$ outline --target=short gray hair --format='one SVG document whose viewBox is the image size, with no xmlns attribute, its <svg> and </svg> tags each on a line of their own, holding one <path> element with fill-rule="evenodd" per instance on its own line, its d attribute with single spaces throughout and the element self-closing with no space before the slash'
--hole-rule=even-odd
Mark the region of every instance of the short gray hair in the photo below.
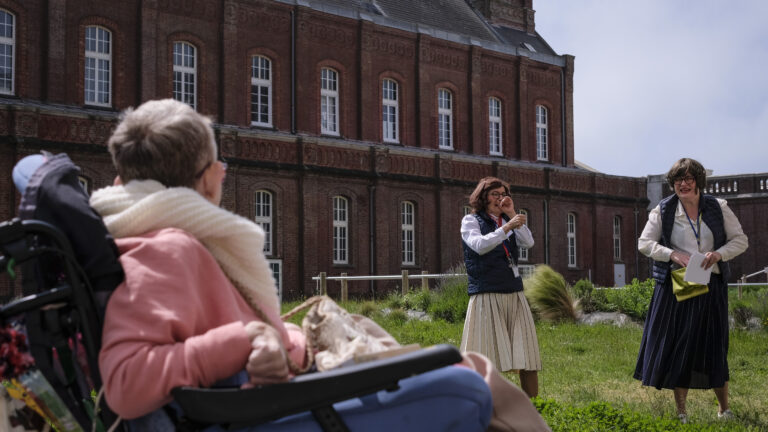
<svg viewBox="0 0 768 432">
<path fill-rule="evenodd" d="M 108 148 L 118 173 L 123 183 L 133 180 L 153 179 L 169 187 L 181 186 L 194 188 L 196 181 L 196 173 L 216 158 L 217 150 L 210 119 L 196 112 L 187 104 L 171 99 L 147 101 L 135 109 L 129 108 L 123 112 L 119 123 L 108 142 Z"/>
</svg>

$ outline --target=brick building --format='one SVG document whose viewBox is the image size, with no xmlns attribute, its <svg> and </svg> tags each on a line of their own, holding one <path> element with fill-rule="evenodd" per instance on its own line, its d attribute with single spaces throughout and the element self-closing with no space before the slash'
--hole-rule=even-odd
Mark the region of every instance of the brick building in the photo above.
<svg viewBox="0 0 768 432">
<path fill-rule="evenodd" d="M 230 162 L 222 206 L 261 223 L 269 234 L 265 252 L 272 262 L 286 299 L 312 294 L 317 273 L 361 275 L 446 271 L 462 261 L 459 223 L 467 208 L 467 199 L 480 177 L 494 175 L 510 181 L 517 209 L 527 211 L 536 246 L 520 254 L 526 270 L 547 262 L 572 282 L 585 277 L 605 286 L 647 274 L 647 262 L 636 253 L 636 239 L 646 220 L 646 179 L 606 175 L 578 167 L 574 159 L 573 120 L 573 55 L 559 55 L 536 33 L 532 0 L 444 0 L 432 2 L 344 0 L 125 0 L 118 2 L 87 0 L 0 0 L 0 221 L 15 215 L 19 197 L 12 187 L 10 171 L 16 160 L 42 149 L 67 153 L 82 169 L 82 181 L 90 191 L 112 183 L 114 172 L 105 144 L 120 111 L 150 99 L 176 97 L 213 118 L 221 151 Z M 383 292 L 396 287 L 391 282 L 352 282 L 351 293 Z"/>
</svg>

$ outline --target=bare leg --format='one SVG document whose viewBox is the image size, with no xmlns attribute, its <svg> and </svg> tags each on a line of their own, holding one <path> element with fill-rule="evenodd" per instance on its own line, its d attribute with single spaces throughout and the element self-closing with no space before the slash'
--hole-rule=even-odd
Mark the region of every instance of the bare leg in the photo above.
<svg viewBox="0 0 768 432">
<path fill-rule="evenodd" d="M 678 414 L 686 414 L 686 401 L 688 392 L 687 388 L 676 387 L 673 391 Z"/>
<path fill-rule="evenodd" d="M 719 414 L 729 409 L 728 392 L 728 382 L 726 381 L 723 387 L 718 388 L 714 388 L 715 394 L 719 403 Z"/>
<path fill-rule="evenodd" d="M 519 374 L 521 386 L 524 392 L 531 398 L 538 396 L 538 378 L 537 371 L 532 371 L 520 370 Z"/>
</svg>

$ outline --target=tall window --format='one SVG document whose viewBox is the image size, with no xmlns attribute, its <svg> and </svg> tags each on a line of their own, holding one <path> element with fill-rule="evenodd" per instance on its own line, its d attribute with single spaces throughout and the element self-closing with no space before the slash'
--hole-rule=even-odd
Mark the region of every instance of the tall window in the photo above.
<svg viewBox="0 0 768 432">
<path fill-rule="evenodd" d="M 348 214 L 348 200 L 340 196 L 334 196 L 333 201 L 333 264 L 344 264 L 348 263 L 348 247 L 349 243 L 348 232 L 348 225 L 349 221 Z"/>
<path fill-rule="evenodd" d="M 324 68 L 321 71 L 321 134 L 339 135 L 339 103 L 338 80 L 338 74 L 334 69 Z"/>
<path fill-rule="evenodd" d="M 14 94 L 14 88 L 15 37 L 15 16 L 5 10 L 0 9 L 0 94 Z"/>
<path fill-rule="evenodd" d="M 518 245 L 518 257 L 519 261 L 528 261 L 529 257 L 529 252 L 527 247 L 522 247 Z M 523 209 L 519 209 L 517 212 L 522 215 L 525 215 L 527 220 L 529 214 L 527 210 Z"/>
<path fill-rule="evenodd" d="M 382 83 L 382 115 L 383 141 L 396 143 L 399 142 L 398 123 L 398 85 L 396 81 L 389 79 L 384 79 Z"/>
<path fill-rule="evenodd" d="M 85 67 L 84 100 L 86 104 L 104 106 L 111 106 L 111 68 L 112 60 L 111 37 L 111 32 L 102 27 L 96 26 L 88 26 L 85 30 Z"/>
<path fill-rule="evenodd" d="M 488 137 L 489 141 L 489 153 L 492 155 L 502 155 L 502 136 L 501 105 L 501 101 L 496 98 L 489 98 L 489 133 Z"/>
<path fill-rule="evenodd" d="M 414 235 L 415 231 L 414 216 L 414 204 L 407 201 L 401 202 L 401 235 L 402 257 L 402 265 L 415 265 L 415 244 Z"/>
<path fill-rule="evenodd" d="M 272 85 L 271 62 L 268 58 L 261 56 L 253 56 L 251 70 L 251 124 L 257 126 L 272 126 Z"/>
<path fill-rule="evenodd" d="M 568 213 L 567 218 L 567 236 L 568 258 L 568 267 L 576 267 L 576 216 L 572 213 Z"/>
<path fill-rule="evenodd" d="M 536 133 L 537 155 L 537 160 L 549 160 L 548 149 L 548 111 L 546 107 L 537 104 L 536 109 Z"/>
<path fill-rule="evenodd" d="M 438 94 L 438 140 L 439 148 L 444 149 L 453 149 L 453 136 L 452 119 L 453 115 L 452 108 L 452 93 L 446 89 L 439 89 Z"/>
<path fill-rule="evenodd" d="M 266 255 L 273 255 L 273 204 L 272 195 L 269 191 L 263 190 L 259 190 L 255 192 L 254 203 L 254 220 L 263 230 L 265 234 L 264 246 L 263 250 Z"/>
<path fill-rule="evenodd" d="M 274 278 L 275 279 L 277 292 L 279 298 L 282 302 L 282 287 L 283 283 L 282 282 L 282 259 L 269 259 L 268 262 Z"/>
<path fill-rule="evenodd" d="M 621 261 L 621 216 L 615 216 L 613 223 L 613 253 L 615 261 Z"/>
<path fill-rule="evenodd" d="M 189 104 L 192 108 L 196 109 L 196 84 L 197 79 L 196 66 L 196 48 L 191 44 L 184 42 L 175 42 L 173 53 L 173 98 L 182 102 Z"/>
<path fill-rule="evenodd" d="M 462 216 L 465 216 L 472 213 L 472 207 L 467 205 L 464 205 L 462 211 Z"/>
</svg>

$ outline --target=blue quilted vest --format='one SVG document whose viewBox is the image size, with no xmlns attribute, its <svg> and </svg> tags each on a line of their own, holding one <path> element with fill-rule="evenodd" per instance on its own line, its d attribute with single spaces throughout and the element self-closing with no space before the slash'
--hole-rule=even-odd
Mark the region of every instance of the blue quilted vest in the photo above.
<svg viewBox="0 0 768 432">
<path fill-rule="evenodd" d="M 719 203 L 715 197 L 702 194 L 699 203 L 699 210 L 701 214 L 702 221 L 707 225 L 712 232 L 714 237 L 714 250 L 718 249 L 726 243 L 726 236 L 722 211 Z M 662 200 L 659 204 L 662 222 L 662 234 L 659 243 L 666 247 L 671 247 L 670 237 L 674 223 L 674 219 L 677 206 L 679 200 L 677 195 L 672 195 Z M 657 284 L 664 284 L 668 278 L 671 261 L 667 262 L 654 261 L 653 268 L 653 276 Z M 726 262 L 720 261 L 718 264 L 724 283 L 728 281 L 731 275 L 730 270 L 730 265 Z"/>
<path fill-rule="evenodd" d="M 463 240 L 464 259 L 468 276 L 468 292 L 470 296 L 481 293 L 510 293 L 524 290 L 521 276 L 515 277 L 513 270 L 509 267 L 509 263 L 502 243 L 484 255 L 480 255 L 470 248 Z M 492 218 L 484 212 L 473 215 L 478 221 L 482 235 L 495 231 L 498 227 Z M 517 264 L 518 252 L 515 236 L 513 235 L 505 242 L 516 265 Z M 502 215 L 505 221 L 509 220 L 506 216 Z"/>
</svg>

